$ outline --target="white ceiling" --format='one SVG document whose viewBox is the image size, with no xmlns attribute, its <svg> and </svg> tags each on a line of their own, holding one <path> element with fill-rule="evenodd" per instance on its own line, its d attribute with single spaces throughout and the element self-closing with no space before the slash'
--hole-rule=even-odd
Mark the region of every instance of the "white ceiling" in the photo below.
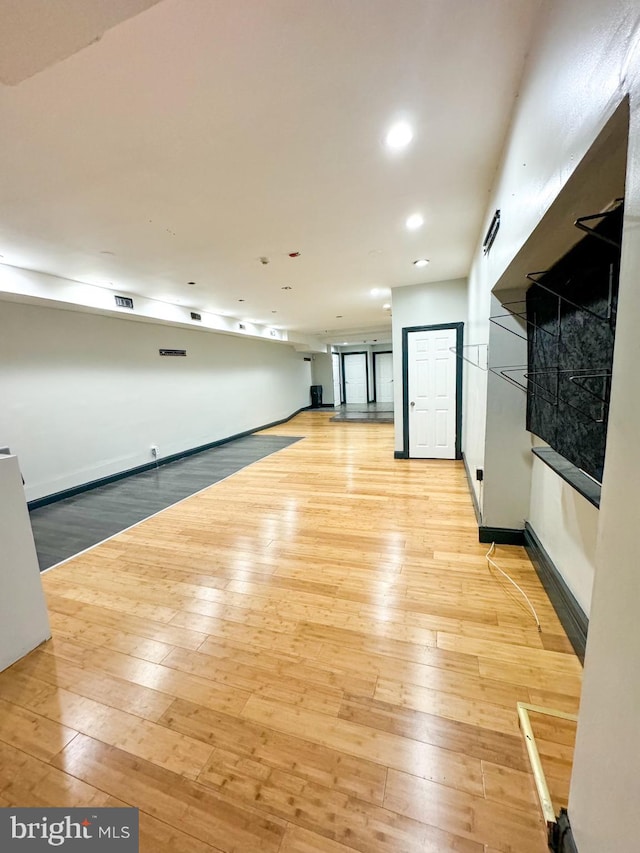
<svg viewBox="0 0 640 853">
<path fill-rule="evenodd" d="M 517 90 L 538 0 L 164 0 L 154 5 L 142 0 L 117 0 L 118 13 L 106 21 L 102 2 L 63 0 L 68 14 L 48 19 L 45 54 L 41 30 L 31 26 L 25 9 L 36 11 L 50 0 L 0 0 L 0 32 L 10 20 L 21 49 L 5 59 L 1 78 L 17 85 L 0 85 L 0 205 L 0 262 L 88 283 L 111 283 L 119 290 L 293 330 L 341 340 L 347 331 L 388 327 L 384 291 L 372 298 L 370 290 L 464 277 L 485 224 L 483 217 Z M 406 151 L 392 155 L 382 143 L 387 127 L 399 117 L 411 121 L 416 136 Z M 417 210 L 425 216 L 425 227 L 408 233 L 403 220 Z M 418 271 L 411 261 L 430 257 L 430 266 Z M 4 15 L 20 5 L 22 16 Z"/>
</svg>

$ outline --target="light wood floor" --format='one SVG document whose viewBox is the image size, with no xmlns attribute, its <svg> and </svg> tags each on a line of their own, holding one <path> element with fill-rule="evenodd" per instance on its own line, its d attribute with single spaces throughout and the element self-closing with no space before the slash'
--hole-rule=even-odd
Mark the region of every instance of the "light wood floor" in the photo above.
<svg viewBox="0 0 640 853">
<path fill-rule="evenodd" d="M 307 437 L 43 576 L 54 638 L 0 676 L 0 805 L 137 805 L 141 810 L 141 850 L 145 853 L 260 853 L 545 853 L 545 833 L 517 721 L 518 700 L 576 712 L 582 670 L 522 548 L 499 547 L 496 558 L 536 603 L 543 627 L 542 635 L 512 589 L 486 568 L 461 462 L 393 460 L 392 425 L 329 423 L 330 412 L 308 412 L 269 432 Z M 570 725 L 536 720 L 557 806 L 566 800 L 573 734 Z"/>
</svg>

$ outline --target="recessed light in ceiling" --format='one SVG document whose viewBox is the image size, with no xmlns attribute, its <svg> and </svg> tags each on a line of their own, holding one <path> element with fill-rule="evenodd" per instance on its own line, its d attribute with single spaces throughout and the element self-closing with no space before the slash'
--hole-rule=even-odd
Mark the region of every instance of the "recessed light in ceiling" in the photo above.
<svg viewBox="0 0 640 853">
<path fill-rule="evenodd" d="M 431 262 L 427 259 L 421 258 L 423 259 L 418 259 L 413 262 L 413 265 L 419 268 L 427 267 L 426 266 Z"/>
<path fill-rule="evenodd" d="M 422 215 L 418 213 L 414 213 L 407 218 L 405 223 L 407 229 L 412 231 L 420 228 L 424 223 L 424 219 Z"/>
<path fill-rule="evenodd" d="M 340 319 L 343 318 L 343 315 L 336 315 L 336 319 Z"/>
<path fill-rule="evenodd" d="M 239 302 L 241 303 L 246 301 L 245 299 L 241 298 L 239 298 L 238 301 Z"/>
<path fill-rule="evenodd" d="M 402 150 L 410 143 L 413 138 L 413 131 L 410 125 L 404 121 L 400 121 L 390 127 L 385 137 L 385 142 L 388 148 L 395 150 Z"/>
<path fill-rule="evenodd" d="M 384 310 L 388 310 L 391 308 L 391 304 L 390 303 L 386 303 L 382 306 Z"/>
<path fill-rule="evenodd" d="M 115 252 L 108 250 L 102 250 L 101 249 L 100 254 L 106 255 L 110 255 L 114 256 L 115 254 Z"/>
<path fill-rule="evenodd" d="M 196 284 L 196 282 L 194 281 L 188 281 L 187 284 L 191 286 L 195 286 Z"/>
<path fill-rule="evenodd" d="M 347 342 L 343 342 L 344 347 L 345 346 L 349 344 Z"/>
<path fill-rule="evenodd" d="M 277 310 L 272 310 L 271 313 L 273 314 L 277 313 Z"/>
<path fill-rule="evenodd" d="M 284 290 L 288 291 L 292 290 L 292 287 L 290 286 L 282 286 L 281 289 Z"/>
</svg>

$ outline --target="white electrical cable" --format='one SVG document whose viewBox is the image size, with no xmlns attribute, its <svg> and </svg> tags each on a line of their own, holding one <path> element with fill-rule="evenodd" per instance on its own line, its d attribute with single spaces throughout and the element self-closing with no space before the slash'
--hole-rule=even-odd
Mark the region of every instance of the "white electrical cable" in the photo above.
<svg viewBox="0 0 640 853">
<path fill-rule="evenodd" d="M 539 633 L 541 631 L 541 625 L 536 611 L 528 596 L 520 586 L 504 571 L 491 558 L 491 556 L 495 550 L 495 541 L 485 556 L 489 565 L 493 567 L 498 571 L 519 591 L 526 601 L 535 619 Z"/>
</svg>

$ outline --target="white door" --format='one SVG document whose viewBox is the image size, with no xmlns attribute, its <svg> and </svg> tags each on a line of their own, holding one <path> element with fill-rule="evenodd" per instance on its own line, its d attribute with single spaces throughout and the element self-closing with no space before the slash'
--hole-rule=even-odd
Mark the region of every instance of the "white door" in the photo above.
<svg viewBox="0 0 640 853">
<path fill-rule="evenodd" d="M 336 353 L 332 353 L 333 377 L 333 385 L 334 405 L 337 406 L 341 404 L 341 386 L 340 363 L 340 356 Z"/>
<path fill-rule="evenodd" d="M 392 353 L 374 353 L 376 395 L 376 402 L 381 403 L 393 402 L 393 360 Z"/>
<path fill-rule="evenodd" d="M 366 353 L 349 353 L 343 355 L 343 362 L 345 386 L 345 403 L 349 404 L 358 403 L 368 403 L 367 382 Z"/>
<path fill-rule="evenodd" d="M 451 348 L 456 346 L 456 329 L 409 332 L 407 336 L 408 358 L 408 384 L 409 458 L 422 458 L 454 459 L 456 438 L 456 389 L 457 357 Z"/>
</svg>

